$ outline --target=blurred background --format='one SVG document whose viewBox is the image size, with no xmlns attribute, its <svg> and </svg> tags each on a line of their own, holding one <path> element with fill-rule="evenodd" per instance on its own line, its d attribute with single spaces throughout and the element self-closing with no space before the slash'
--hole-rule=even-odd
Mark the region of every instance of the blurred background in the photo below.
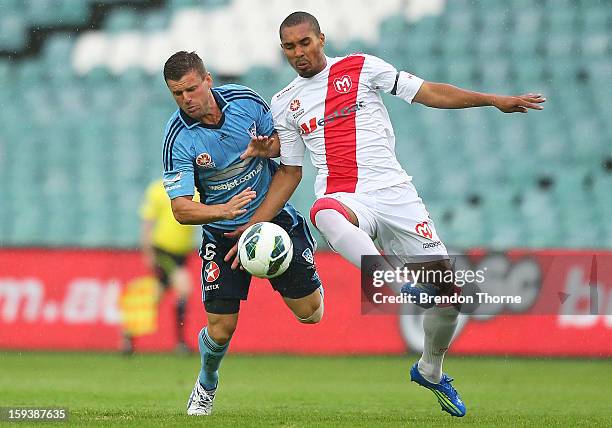
<svg viewBox="0 0 612 428">
<path fill-rule="evenodd" d="M 584 255 L 595 249 L 604 255 L 612 245 L 612 123 L 609 110 L 612 91 L 612 1 L 606 0 L 461 0 L 307 1 L 285 0 L 0 0 L 0 246 L 0 306 L 3 323 L 57 328 L 58 336 L 68 324 L 90 329 L 101 323 L 112 332 L 117 326 L 116 299 L 127 281 L 147 272 L 138 256 L 141 226 L 138 212 L 146 186 L 161 175 L 161 153 L 164 125 L 176 107 L 160 74 L 166 57 L 179 50 L 197 50 L 219 85 L 232 81 L 252 87 L 267 100 L 295 77 L 279 49 L 278 25 L 294 10 L 306 10 L 316 15 L 327 38 L 327 55 L 333 56 L 356 52 L 368 52 L 427 80 L 447 82 L 470 89 L 508 94 L 542 92 L 548 99 L 544 111 L 506 116 L 491 108 L 445 111 L 430 109 L 385 96 L 397 136 L 397 154 L 423 198 L 447 246 L 463 251 L 558 250 Z M 332 287 L 339 266 L 352 280 L 335 279 L 358 292 L 358 273 L 332 253 L 319 251 L 320 269 Z M 292 201 L 305 214 L 313 202 L 313 169 L 306 161 L 304 179 Z M 199 259 L 190 260 L 195 286 L 191 307 L 194 332 L 203 322 L 199 300 Z M 19 342 L 16 332 L 2 331 L 3 347 L 55 347 L 56 341 Z M 112 335 L 69 345 L 76 348 L 112 349 L 117 341 Z M 407 345 L 401 340 L 380 351 L 401 352 Z M 345 310 L 358 317 L 358 300 Z M 158 337 L 151 341 L 151 348 L 165 347 Z M 586 270 L 580 284 L 588 284 L 592 276 Z M 606 335 L 612 321 L 608 321 L 601 327 Z"/>
<path fill-rule="evenodd" d="M 1 0 L 0 5 L 0 241 L 3 246 L 134 248 L 139 242 L 138 206 L 147 183 L 159 176 L 163 127 L 175 107 L 160 74 L 166 57 L 179 49 L 197 50 L 213 74 L 217 85 L 233 81 L 252 87 L 267 100 L 294 78 L 294 72 L 284 61 L 278 45 L 278 25 L 290 11 L 306 9 L 317 15 L 328 40 L 327 52 L 330 57 L 358 51 L 376 55 L 427 80 L 447 82 L 475 90 L 514 94 L 540 91 L 549 98 L 543 113 L 508 116 L 491 109 L 437 111 L 385 97 L 397 135 L 397 154 L 421 194 L 445 242 L 453 248 L 483 247 L 501 249 L 512 247 L 609 248 L 612 244 L 612 125 L 608 109 L 612 91 L 612 2 L 604 0 L 423 1 L 387 0 L 370 4 L 364 1 L 142 0 Z M 313 199 L 313 172 L 310 167 L 292 202 L 307 213 Z"/>
</svg>

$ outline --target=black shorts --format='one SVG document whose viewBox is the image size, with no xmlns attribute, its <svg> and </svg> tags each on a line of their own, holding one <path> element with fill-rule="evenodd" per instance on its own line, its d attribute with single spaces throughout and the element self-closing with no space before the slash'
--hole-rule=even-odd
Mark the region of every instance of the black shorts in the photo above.
<svg viewBox="0 0 612 428">
<path fill-rule="evenodd" d="M 155 274 L 162 287 L 166 290 L 170 285 L 170 277 L 176 269 L 185 265 L 187 257 L 186 255 L 179 255 L 172 253 L 166 251 L 156 247 L 153 248 L 154 254 L 154 266 Z"/>
<path fill-rule="evenodd" d="M 252 275 L 245 271 L 240 269 L 231 270 L 232 260 L 225 262 L 224 258 L 236 241 L 224 237 L 223 232 L 204 226 L 203 239 L 200 255 L 203 261 L 202 268 L 202 298 L 205 303 L 214 300 L 247 300 Z M 284 210 L 271 221 L 282 227 L 288 232 L 293 244 L 293 258 L 286 272 L 276 278 L 268 279 L 272 287 L 284 297 L 295 299 L 305 297 L 319 288 L 321 284 L 314 262 L 313 254 L 315 250 L 315 242 L 303 217 L 296 210 L 290 214 Z"/>
</svg>

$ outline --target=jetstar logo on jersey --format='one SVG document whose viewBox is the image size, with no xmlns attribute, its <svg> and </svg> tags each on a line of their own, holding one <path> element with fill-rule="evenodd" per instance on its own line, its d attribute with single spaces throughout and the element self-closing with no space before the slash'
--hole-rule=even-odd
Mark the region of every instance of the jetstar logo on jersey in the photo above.
<svg viewBox="0 0 612 428">
<path fill-rule="evenodd" d="M 205 277 L 206 282 L 212 282 L 216 281 L 219 277 L 220 273 L 220 269 L 218 265 L 213 261 L 209 261 L 211 262 L 208 262 L 204 269 Z"/>
<path fill-rule="evenodd" d="M 297 111 L 300 107 L 301 103 L 300 103 L 299 99 L 294 99 L 290 104 L 290 110 L 293 112 Z"/>
<path fill-rule="evenodd" d="M 306 123 L 300 123 L 300 133 L 304 135 L 310 134 L 314 131 L 319 127 L 322 127 L 334 121 L 348 116 L 365 107 L 365 102 L 359 100 L 357 103 L 351 106 L 347 106 L 340 109 L 330 114 L 324 118 L 317 120 L 316 118 L 312 118 Z"/>
<path fill-rule="evenodd" d="M 212 159 L 211 155 L 207 153 L 200 153 L 196 158 L 196 164 L 199 166 L 206 168 L 213 168 L 216 166 L 214 161 Z"/>
<path fill-rule="evenodd" d="M 342 77 L 334 79 L 333 85 L 334 85 L 335 90 L 339 93 L 344 94 L 349 92 L 352 86 L 352 81 L 349 75 L 343 75 Z"/>
<path fill-rule="evenodd" d="M 431 239 L 433 235 L 430 226 L 429 226 L 427 221 L 423 221 L 425 222 L 418 223 L 415 227 L 415 229 L 416 233 L 428 239 Z"/>
</svg>

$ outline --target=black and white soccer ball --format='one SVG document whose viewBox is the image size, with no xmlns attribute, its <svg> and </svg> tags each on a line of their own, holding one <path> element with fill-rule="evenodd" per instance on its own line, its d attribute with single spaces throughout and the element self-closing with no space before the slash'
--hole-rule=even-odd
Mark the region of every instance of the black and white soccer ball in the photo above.
<svg viewBox="0 0 612 428">
<path fill-rule="evenodd" d="M 260 222 L 253 225 L 246 229 L 239 239 L 238 246 L 239 259 L 241 264 L 251 275 L 262 278 L 273 278 L 278 276 L 285 272 L 289 266 L 293 256 L 293 244 L 288 234 L 284 229 L 277 225 L 269 222 Z"/>
</svg>

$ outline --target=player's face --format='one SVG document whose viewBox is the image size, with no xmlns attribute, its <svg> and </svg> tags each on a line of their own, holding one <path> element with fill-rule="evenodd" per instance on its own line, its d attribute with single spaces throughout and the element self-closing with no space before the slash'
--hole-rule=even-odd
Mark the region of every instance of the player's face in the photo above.
<svg viewBox="0 0 612 428">
<path fill-rule="evenodd" d="M 212 86 L 212 76 L 207 72 L 205 76 L 201 76 L 197 71 L 193 70 L 185 74 L 179 81 L 167 80 L 167 85 L 173 96 L 178 106 L 192 118 L 200 121 L 204 116 L 210 113 L 211 107 L 214 103 L 214 99 L 210 90 Z"/>
<path fill-rule="evenodd" d="M 286 57 L 289 63 L 301 77 L 312 77 L 324 69 L 326 64 L 326 61 L 323 49 L 325 38 L 323 34 L 316 34 L 312 27 L 309 23 L 303 23 L 293 26 L 283 28 L 281 36 L 281 46 Z"/>
</svg>

